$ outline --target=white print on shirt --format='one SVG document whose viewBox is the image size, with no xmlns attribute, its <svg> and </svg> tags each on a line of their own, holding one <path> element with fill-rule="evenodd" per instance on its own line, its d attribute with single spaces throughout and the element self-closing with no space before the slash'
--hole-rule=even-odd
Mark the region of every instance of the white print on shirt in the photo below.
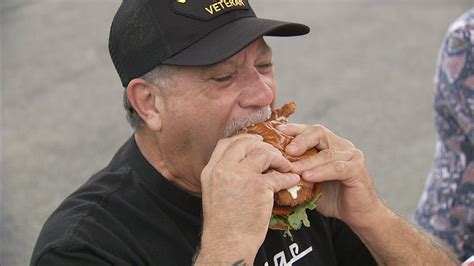
<svg viewBox="0 0 474 266">
<path fill-rule="evenodd" d="M 305 250 L 298 254 L 299 250 L 297 243 L 294 243 L 289 246 L 289 249 L 292 257 L 288 262 L 287 260 L 284 251 L 282 251 L 278 253 L 273 257 L 274 265 L 277 266 L 291 266 L 291 265 L 305 256 L 313 250 L 311 246 Z M 269 262 L 265 262 L 264 266 L 269 266 Z"/>
</svg>

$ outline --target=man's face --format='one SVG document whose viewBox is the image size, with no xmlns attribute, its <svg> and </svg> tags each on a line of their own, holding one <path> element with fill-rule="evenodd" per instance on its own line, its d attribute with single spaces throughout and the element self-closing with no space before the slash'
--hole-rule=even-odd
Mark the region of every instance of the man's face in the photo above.
<svg viewBox="0 0 474 266">
<path fill-rule="evenodd" d="M 162 121 L 162 129 L 159 134 L 159 140 L 165 162 L 172 167 L 171 172 L 175 175 L 183 177 L 199 177 L 202 169 L 207 163 L 218 140 L 222 138 L 230 136 L 238 130 L 251 124 L 265 120 L 269 117 L 275 97 L 275 85 L 271 51 L 262 38 L 260 38 L 235 55 L 221 63 L 207 67 L 184 67 L 179 69 L 175 77 L 175 86 L 166 89 L 164 93 L 163 108 L 160 114 Z"/>
</svg>

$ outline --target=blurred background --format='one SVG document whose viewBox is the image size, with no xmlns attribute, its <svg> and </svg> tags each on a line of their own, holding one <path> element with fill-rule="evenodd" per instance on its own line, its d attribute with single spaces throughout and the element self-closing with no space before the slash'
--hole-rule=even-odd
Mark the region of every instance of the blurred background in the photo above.
<svg viewBox="0 0 474 266">
<path fill-rule="evenodd" d="M 432 102 L 433 78 L 438 49 L 450 22 L 474 5 L 474 0 L 425 0 L 399 1 L 359 0 L 253 0 L 252 5 L 259 16 L 305 23 L 311 27 L 310 35 L 294 38 L 266 38 L 274 50 L 278 87 L 278 104 L 294 99 L 298 103 L 297 112 L 292 121 L 303 123 L 321 123 L 336 133 L 353 141 L 364 153 L 378 191 L 392 209 L 409 219 L 415 208 L 431 166 L 436 136 L 432 120 Z M 95 172 L 106 165 L 120 145 L 131 135 L 121 103 L 122 87 L 109 56 L 107 47 L 109 26 L 120 1 L 112 0 L 2 0 L 0 4 L 1 35 L 0 33 L 2 137 L 0 144 L 2 152 L 0 202 L 1 265 L 27 265 L 38 234 L 44 222 L 64 198 L 82 184 Z"/>
</svg>

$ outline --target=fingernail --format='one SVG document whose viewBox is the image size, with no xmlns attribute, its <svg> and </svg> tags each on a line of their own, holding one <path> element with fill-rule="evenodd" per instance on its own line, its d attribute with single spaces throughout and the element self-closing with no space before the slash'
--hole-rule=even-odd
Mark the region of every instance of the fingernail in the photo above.
<svg viewBox="0 0 474 266">
<path fill-rule="evenodd" d="M 296 182 L 300 180 L 300 176 L 297 174 L 291 174 L 291 178 L 294 179 L 292 180 Z"/>
</svg>

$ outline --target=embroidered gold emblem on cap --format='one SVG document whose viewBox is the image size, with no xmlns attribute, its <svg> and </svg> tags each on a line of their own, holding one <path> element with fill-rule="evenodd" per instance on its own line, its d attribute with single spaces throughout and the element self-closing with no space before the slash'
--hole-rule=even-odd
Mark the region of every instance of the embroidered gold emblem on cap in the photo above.
<svg viewBox="0 0 474 266">
<path fill-rule="evenodd" d="M 221 0 L 218 2 L 213 1 L 216 3 L 210 5 L 207 7 L 205 7 L 205 9 L 208 13 L 212 15 L 215 13 L 217 13 L 222 11 L 228 8 L 243 6 L 245 6 L 245 4 L 243 0 Z M 187 0 L 183 0 L 185 1 Z"/>
<path fill-rule="evenodd" d="M 187 2 L 187 0 L 176 0 L 177 2 L 183 4 Z"/>
</svg>

